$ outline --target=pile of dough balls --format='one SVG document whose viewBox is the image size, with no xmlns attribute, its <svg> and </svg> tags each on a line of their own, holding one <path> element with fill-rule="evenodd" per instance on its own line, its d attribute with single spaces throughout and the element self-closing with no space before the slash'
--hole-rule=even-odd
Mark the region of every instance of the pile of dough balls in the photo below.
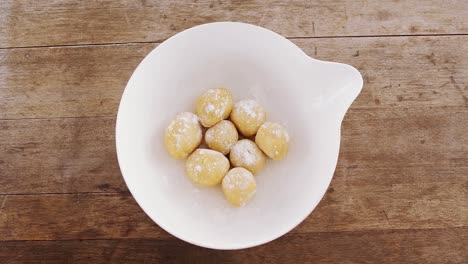
<svg viewBox="0 0 468 264">
<path fill-rule="evenodd" d="M 234 104 L 231 92 L 224 88 L 214 88 L 205 92 L 196 100 L 195 113 L 185 112 L 177 114 L 166 128 L 164 138 L 166 148 L 169 154 L 178 159 L 183 159 L 187 158 L 185 166 L 186 173 L 193 182 L 200 186 L 211 187 L 220 184 L 227 200 L 235 206 L 243 206 L 253 197 L 256 191 L 256 183 L 254 175 L 258 174 L 263 169 L 267 157 L 277 161 L 284 158 L 288 151 L 289 136 L 285 128 L 280 124 L 266 121 L 266 113 L 263 107 L 254 100 L 242 100 Z M 208 149 L 198 148 L 202 143 L 203 135 L 203 127 L 207 128 L 204 139 Z"/>
</svg>

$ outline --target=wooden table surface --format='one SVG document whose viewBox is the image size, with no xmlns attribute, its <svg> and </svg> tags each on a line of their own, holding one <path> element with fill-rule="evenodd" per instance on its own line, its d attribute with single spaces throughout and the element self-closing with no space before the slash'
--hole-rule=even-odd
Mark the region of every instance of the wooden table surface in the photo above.
<svg viewBox="0 0 468 264">
<path fill-rule="evenodd" d="M 0 263 L 67 263 L 71 262 L 100 263 L 114 262 L 161 263 L 191 262 L 202 263 L 310 263 L 468 263 L 468 0 L 427 1 L 406 0 L 266 1 L 195 0 L 191 1 L 149 0 L 56 1 L 2 0 L 0 4 Z M 342 141 L 338 165 L 328 192 L 313 213 L 294 230 L 273 242 L 250 249 L 235 251 L 215 251 L 191 245 L 173 237 L 152 222 L 138 206 L 128 191 L 117 165 L 114 140 L 114 125 L 119 100 L 131 73 L 147 53 L 165 39 L 180 31 L 196 25 L 215 21 L 242 21 L 266 27 L 287 37 L 314 58 L 348 63 L 359 69 L 365 79 L 363 91 L 348 112 L 342 125 Z"/>
</svg>

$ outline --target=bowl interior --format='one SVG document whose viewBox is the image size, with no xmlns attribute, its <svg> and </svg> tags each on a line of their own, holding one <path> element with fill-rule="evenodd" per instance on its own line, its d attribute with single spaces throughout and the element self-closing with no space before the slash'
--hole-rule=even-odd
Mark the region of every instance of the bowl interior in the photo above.
<svg viewBox="0 0 468 264">
<path fill-rule="evenodd" d="M 344 112 L 338 109 L 348 107 L 346 102 L 331 104 L 330 100 L 355 85 L 356 77 L 340 64 L 331 64 L 310 59 L 289 41 L 274 33 L 258 27 L 236 23 L 217 23 L 191 29 L 180 33 L 162 44 L 147 56 L 137 69 L 128 84 L 120 105 L 117 122 L 116 135 L 119 163 L 127 185 L 139 204 L 147 214 L 165 230 L 182 239 L 201 246 L 224 249 L 244 248 L 267 242 L 284 234 L 301 222 L 317 205 L 329 184 L 337 162 L 339 143 L 339 126 Z M 266 109 L 268 120 L 283 123 L 290 132 L 290 150 L 285 161 L 268 161 L 263 171 L 256 176 L 257 192 L 253 200 L 244 207 L 236 208 L 226 201 L 220 188 L 205 188 L 193 185 L 184 173 L 184 161 L 172 159 L 165 150 L 163 136 L 166 125 L 180 111 L 193 111 L 196 98 L 205 90 L 214 87 L 226 87 L 232 91 L 235 101 L 250 98 L 258 100 Z M 342 77 L 335 81 L 337 73 Z"/>
</svg>

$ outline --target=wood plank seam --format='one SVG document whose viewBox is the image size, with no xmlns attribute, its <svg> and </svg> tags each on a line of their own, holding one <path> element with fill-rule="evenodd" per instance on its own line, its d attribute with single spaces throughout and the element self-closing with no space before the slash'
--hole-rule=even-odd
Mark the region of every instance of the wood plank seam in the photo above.
<svg viewBox="0 0 468 264">
<path fill-rule="evenodd" d="M 116 118 L 117 114 L 112 115 L 93 115 L 71 116 L 64 116 L 42 117 L 28 117 L 6 118 L 1 118 L 0 116 L 0 121 L 8 121 L 25 120 L 23 121 L 29 120 L 33 121 L 35 120 L 39 121 L 56 120 L 80 119 L 90 119 L 95 118 L 97 119 Z M 449 110 L 452 109 L 459 109 L 468 108 L 468 104 L 467 106 L 434 106 L 430 107 L 434 110 L 439 109 Z M 346 114 L 359 111 L 367 111 L 367 108 L 355 108 L 351 107 Z M 416 106 L 412 107 L 409 107 L 413 110 L 424 110 L 429 108 L 426 106 Z M 402 109 L 406 111 L 407 106 L 396 106 L 391 109 Z M 380 107 L 375 107 L 371 109 L 390 109 L 387 107 L 384 106 Z M 345 118 L 346 120 L 346 115 Z"/>
<path fill-rule="evenodd" d="M 408 34 L 386 35 L 365 35 L 333 36 L 304 36 L 306 37 L 297 36 L 285 37 L 289 40 L 304 39 L 330 39 L 353 38 L 387 38 L 410 37 L 437 37 L 460 36 L 468 36 L 468 34 L 464 33 L 451 33 L 449 34 Z M 44 45 L 22 46 L 18 46 L 0 47 L 0 50 L 27 49 L 40 48 L 53 48 L 70 47 L 105 46 L 120 45 L 143 44 L 159 44 L 167 40 L 168 38 L 165 39 L 152 41 L 119 42 L 97 43 L 68 44 L 58 45 Z"/>
<path fill-rule="evenodd" d="M 396 232 L 400 231 L 405 232 L 416 231 L 432 231 L 455 230 L 462 230 L 467 229 L 468 225 L 461 226 L 449 227 L 421 228 L 400 228 L 378 229 L 359 229 L 347 231 L 312 231 L 300 232 L 296 233 L 292 232 L 287 233 L 281 237 L 295 236 L 299 236 L 317 234 L 342 234 L 365 233 L 375 233 Z M 0 239 L 0 243 L 7 242 L 35 242 L 70 241 L 105 241 L 116 240 L 118 241 L 135 240 L 167 241 L 169 240 L 176 241 L 184 241 L 172 235 L 165 237 L 157 237 L 153 238 L 143 237 L 133 237 L 97 238 L 82 238 L 48 239 L 22 239 L 14 240 L 10 239 L 4 240 Z"/>
</svg>

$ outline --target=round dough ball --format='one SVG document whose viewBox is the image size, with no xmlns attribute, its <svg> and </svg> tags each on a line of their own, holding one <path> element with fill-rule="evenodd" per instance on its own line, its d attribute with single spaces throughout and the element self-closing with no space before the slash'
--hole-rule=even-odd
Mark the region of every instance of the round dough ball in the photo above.
<svg viewBox="0 0 468 264">
<path fill-rule="evenodd" d="M 229 153 L 233 145 L 237 142 L 238 138 L 238 133 L 233 123 L 227 120 L 223 120 L 217 124 L 207 130 L 205 136 L 205 141 L 209 148 L 220 152 L 225 155 Z"/>
<path fill-rule="evenodd" d="M 220 183 L 230 168 L 230 164 L 228 159 L 221 153 L 213 150 L 205 149 L 197 149 L 190 155 L 186 162 L 185 169 L 187 174 L 192 181 L 197 184 L 201 186 L 209 187 L 214 186 Z"/>
<path fill-rule="evenodd" d="M 239 141 L 231 148 L 230 157 L 231 164 L 235 167 L 242 167 L 250 171 L 251 173 L 256 174 L 263 169 L 265 162 L 266 157 L 263 153 L 253 141 L 246 139 L 244 139 Z"/>
<path fill-rule="evenodd" d="M 184 112 L 176 115 L 176 116 L 169 124 L 166 128 L 165 133 L 164 140 L 166 148 L 170 155 L 176 158 L 180 159 L 185 158 L 191 153 L 200 145 L 202 138 L 202 129 L 199 123 L 198 118 L 195 114 L 188 112 Z"/>
<path fill-rule="evenodd" d="M 254 195 L 256 191 L 256 184 L 255 179 L 252 173 L 247 170 L 243 168 L 237 167 L 239 168 L 234 168 L 229 171 L 222 181 L 222 189 L 228 201 L 234 205 L 239 207 L 245 205 Z"/>
<path fill-rule="evenodd" d="M 289 136 L 285 128 L 281 125 L 277 123 L 265 122 L 259 129 L 255 138 L 255 141 L 259 147 L 266 155 L 274 160 L 280 160 L 284 158 L 288 151 Z"/>
<path fill-rule="evenodd" d="M 195 113 L 198 115 L 203 126 L 210 127 L 216 124 L 222 120 L 228 118 L 233 106 L 233 102 L 231 93 L 228 89 L 222 88 L 213 88 L 215 89 L 210 89 L 204 93 L 197 99 L 196 104 Z"/>
<path fill-rule="evenodd" d="M 262 124 L 266 121 L 266 113 L 262 106 L 261 106 L 254 100 L 243 100 L 236 103 L 233 108 L 231 115 L 231 119 L 236 126 L 239 130 L 241 134 L 247 137 L 253 136 L 257 131 Z"/>
</svg>

